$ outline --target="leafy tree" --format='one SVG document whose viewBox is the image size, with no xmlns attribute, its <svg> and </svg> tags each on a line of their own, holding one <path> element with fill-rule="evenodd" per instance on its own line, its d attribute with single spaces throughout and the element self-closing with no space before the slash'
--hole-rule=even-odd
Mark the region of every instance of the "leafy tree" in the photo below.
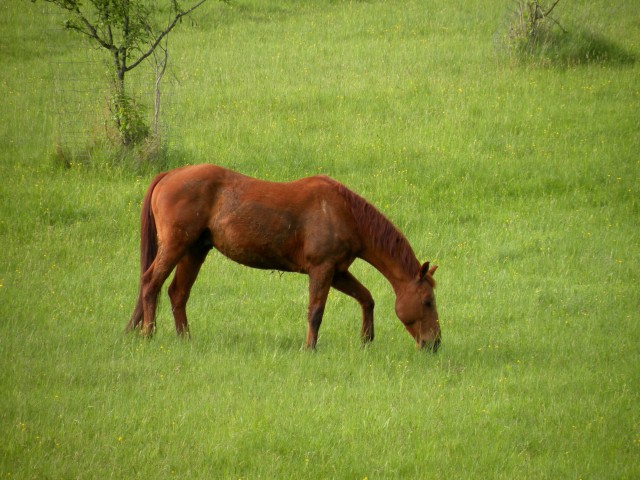
<svg viewBox="0 0 640 480">
<path fill-rule="evenodd" d="M 166 40 L 168 35 L 181 20 L 203 4 L 207 0 L 199 0 L 188 7 L 184 7 L 176 0 L 168 0 L 169 20 L 164 27 L 157 26 L 160 8 L 156 0 L 42 0 L 60 7 L 67 12 L 65 27 L 88 38 L 91 44 L 98 46 L 108 52 L 112 59 L 114 85 L 111 107 L 115 124 L 123 144 L 127 145 L 135 143 L 147 137 L 149 131 L 132 99 L 126 94 L 125 83 L 126 74 L 138 66 L 158 50 L 165 50 L 164 67 L 166 63 L 166 48 L 163 49 L 162 42 Z"/>
</svg>

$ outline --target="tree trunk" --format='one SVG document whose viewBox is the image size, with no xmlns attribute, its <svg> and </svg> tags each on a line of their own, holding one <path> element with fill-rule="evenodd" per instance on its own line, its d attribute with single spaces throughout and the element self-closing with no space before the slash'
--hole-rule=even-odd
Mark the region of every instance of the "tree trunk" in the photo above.
<svg viewBox="0 0 640 480">
<path fill-rule="evenodd" d="M 116 128 L 124 145 L 129 145 L 129 140 L 125 132 L 123 113 L 126 107 L 124 99 L 125 99 L 125 75 L 126 71 L 124 67 L 125 63 L 120 50 L 113 50 L 114 62 L 114 68 L 115 70 L 112 102 L 113 116 Z"/>
</svg>

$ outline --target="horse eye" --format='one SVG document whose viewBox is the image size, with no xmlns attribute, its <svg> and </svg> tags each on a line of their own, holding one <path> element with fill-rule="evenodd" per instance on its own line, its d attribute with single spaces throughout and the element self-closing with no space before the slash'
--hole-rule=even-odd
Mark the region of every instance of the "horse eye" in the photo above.
<svg viewBox="0 0 640 480">
<path fill-rule="evenodd" d="M 423 305 L 428 308 L 432 308 L 433 304 L 433 302 L 429 299 L 427 299 L 423 301 Z"/>
</svg>

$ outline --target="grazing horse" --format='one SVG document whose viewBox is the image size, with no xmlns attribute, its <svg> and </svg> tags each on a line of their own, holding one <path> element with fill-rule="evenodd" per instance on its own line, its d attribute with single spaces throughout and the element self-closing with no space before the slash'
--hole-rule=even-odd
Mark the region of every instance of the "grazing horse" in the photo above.
<svg viewBox="0 0 640 480">
<path fill-rule="evenodd" d="M 362 341 L 367 342 L 374 339 L 373 299 L 370 293 L 348 270 L 355 258 L 365 259 L 390 282 L 396 295 L 395 312 L 419 347 L 436 351 L 440 343 L 441 334 L 435 302 L 433 275 L 437 267 L 419 263 L 407 239 L 397 228 L 367 201 L 338 182 L 326 176 L 315 176 L 284 183 L 261 181 L 215 165 L 198 165 L 179 168 L 157 175 L 149 186 L 143 201 L 141 216 L 141 276 L 137 304 L 127 327 L 127 331 L 140 327 L 143 335 L 148 336 L 154 333 L 157 298 L 163 284 L 175 268 L 175 274 L 168 290 L 178 335 L 188 335 L 186 304 L 201 266 L 213 246 L 231 260 L 255 268 L 304 273 L 309 276 L 309 291 L 307 348 L 315 348 L 329 290 L 333 287 L 358 301 L 362 309 Z"/>
</svg>

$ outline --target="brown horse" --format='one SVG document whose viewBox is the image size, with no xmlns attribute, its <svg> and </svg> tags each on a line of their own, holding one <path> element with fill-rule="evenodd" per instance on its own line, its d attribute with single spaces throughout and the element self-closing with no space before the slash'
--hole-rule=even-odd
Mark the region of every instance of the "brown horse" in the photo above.
<svg viewBox="0 0 640 480">
<path fill-rule="evenodd" d="M 328 294 L 332 287 L 354 298 L 362 307 L 362 338 L 365 343 L 374 339 L 373 299 L 370 293 L 348 270 L 355 258 L 362 258 L 381 272 L 391 284 L 396 294 L 395 312 L 419 346 L 435 351 L 440 343 L 441 334 L 435 302 L 433 274 L 437 267 L 419 263 L 410 245 L 402 233 L 368 202 L 336 181 L 326 176 L 316 176 L 286 183 L 269 182 L 251 178 L 219 166 L 200 165 L 180 168 L 159 174 L 151 183 L 144 198 L 141 216 L 141 277 L 137 304 L 126 330 L 140 327 L 144 336 L 154 333 L 157 298 L 163 284 L 175 267 L 175 274 L 168 291 L 178 334 L 188 335 L 186 304 L 202 263 L 212 247 L 234 261 L 250 267 L 304 273 L 309 276 L 309 294 L 307 347 L 315 348 Z"/>
</svg>

